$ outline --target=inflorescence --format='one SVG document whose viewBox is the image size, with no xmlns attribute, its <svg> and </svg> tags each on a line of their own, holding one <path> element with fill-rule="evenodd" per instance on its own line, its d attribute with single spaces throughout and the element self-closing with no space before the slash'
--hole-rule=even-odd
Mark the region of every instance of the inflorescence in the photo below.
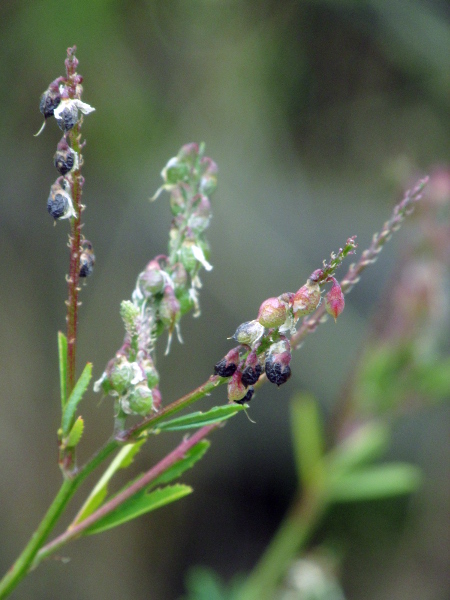
<svg viewBox="0 0 450 600">
<path fill-rule="evenodd" d="M 81 97 L 83 89 L 81 84 L 83 79 L 76 71 L 78 61 L 74 54 L 76 47 L 67 49 L 68 56 L 65 62 L 66 70 L 66 76 L 60 76 L 50 83 L 47 89 L 42 95 L 40 101 L 40 111 L 44 117 L 44 122 L 37 135 L 41 133 L 48 119 L 54 117 L 58 126 L 63 132 L 63 136 L 58 143 L 54 157 L 54 165 L 60 175 L 51 186 L 47 202 L 47 210 L 55 221 L 74 218 L 79 220 L 80 214 L 83 207 L 74 202 L 73 192 L 77 185 L 82 187 L 83 179 L 79 172 L 82 162 L 81 154 L 72 147 L 75 143 L 78 150 L 84 145 L 80 143 L 79 127 L 82 120 L 81 114 L 88 114 L 96 109 L 81 101 Z M 92 244 L 82 238 L 79 251 L 80 261 L 79 277 L 86 277 L 92 273 L 95 260 Z"/>
<path fill-rule="evenodd" d="M 214 367 L 215 374 L 225 378 L 231 378 L 228 383 L 228 401 L 243 404 L 250 401 L 254 393 L 254 386 L 263 373 L 271 383 L 279 386 L 286 382 L 291 375 L 291 345 L 287 335 L 294 335 L 299 319 L 308 316 L 318 308 L 321 302 L 321 288 L 326 282 L 333 285 L 325 295 L 325 309 L 336 320 L 343 310 L 345 305 L 344 295 L 339 284 L 333 275 L 336 269 L 347 255 L 354 253 L 356 245 L 354 236 L 347 240 L 346 246 L 336 254 L 332 254 L 330 263 L 324 262 L 323 267 L 313 272 L 305 284 L 295 293 L 284 293 L 277 297 L 268 298 L 261 305 L 256 319 L 241 324 L 231 338 L 240 344 L 229 351 Z"/>
<path fill-rule="evenodd" d="M 126 333 L 123 345 L 108 364 L 102 376 L 95 384 L 94 391 L 101 391 L 116 398 L 116 412 L 118 421 L 125 416 L 134 414 L 145 416 L 153 410 L 158 410 L 161 403 L 161 394 L 158 386 L 159 376 L 155 366 L 154 349 L 156 340 L 164 331 L 168 331 L 167 355 L 174 330 L 181 342 L 179 323 L 182 315 L 193 309 L 195 317 L 200 314 L 198 291 L 201 286 L 199 272 L 203 268 L 209 271 L 213 268 L 209 262 L 209 245 L 204 235 L 211 218 L 210 196 L 217 186 L 217 165 L 205 155 L 203 144 L 192 143 L 182 147 L 177 156 L 171 159 L 161 173 L 164 183 L 152 199 L 156 199 L 164 189 L 170 193 L 170 206 L 173 217 L 170 230 L 168 254 L 155 257 L 138 277 L 131 301 L 122 302 L 121 315 L 125 325 Z"/>
</svg>

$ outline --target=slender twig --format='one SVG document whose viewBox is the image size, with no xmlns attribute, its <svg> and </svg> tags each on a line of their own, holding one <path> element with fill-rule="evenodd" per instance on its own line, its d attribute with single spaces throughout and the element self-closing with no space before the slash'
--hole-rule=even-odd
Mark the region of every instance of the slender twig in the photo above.
<svg viewBox="0 0 450 600">
<path fill-rule="evenodd" d="M 207 436 L 215 429 L 221 426 L 221 423 L 215 423 L 204 427 L 200 429 L 189 438 L 185 439 L 170 453 L 158 463 L 112 499 L 104 504 L 80 523 L 69 528 L 68 530 L 41 549 L 36 557 L 33 567 L 37 566 L 39 562 L 51 554 L 71 540 L 79 536 L 91 526 L 102 518 L 111 513 L 127 500 L 146 487 L 160 475 L 185 456 L 186 452 Z"/>
<path fill-rule="evenodd" d="M 340 284 L 343 294 L 348 294 L 356 283 L 360 280 L 361 273 L 369 266 L 375 262 L 384 245 L 391 237 L 393 233 L 399 229 L 406 216 L 412 213 L 417 202 L 421 199 L 423 190 L 429 179 L 430 178 L 426 177 L 417 183 L 415 187 L 407 191 L 402 201 L 394 207 L 391 217 L 384 224 L 380 232 L 374 234 L 371 245 L 362 254 L 360 259 L 355 263 L 351 265 L 347 273 L 341 281 Z M 302 324 L 298 330 L 291 338 L 291 348 L 299 348 L 308 334 L 314 332 L 319 324 L 327 318 L 325 315 L 326 311 L 325 306 L 323 302 L 316 311 L 310 316 L 305 318 Z"/>
</svg>

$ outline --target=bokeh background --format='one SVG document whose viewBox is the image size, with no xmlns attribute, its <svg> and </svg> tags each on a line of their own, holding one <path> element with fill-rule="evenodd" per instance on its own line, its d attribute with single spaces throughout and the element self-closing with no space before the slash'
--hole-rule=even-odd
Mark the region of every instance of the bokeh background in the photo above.
<svg viewBox="0 0 450 600">
<path fill-rule="evenodd" d="M 130 297 L 138 273 L 154 255 L 165 252 L 170 215 L 166 196 L 151 205 L 147 200 L 160 185 L 160 170 L 185 142 L 203 141 L 219 168 L 219 188 L 213 198 L 214 215 L 208 235 L 215 270 L 203 276 L 201 319 L 185 318 L 181 325 L 185 345 L 174 343 L 169 357 L 158 356 L 164 401 L 170 402 L 206 380 L 214 364 L 231 346 L 227 339 L 239 323 L 254 317 L 262 299 L 296 289 L 349 235 L 357 235 L 361 251 L 380 227 L 412 174 L 419 176 L 450 160 L 450 8 L 441 0 L 291 1 L 221 0 L 36 2 L 6 1 L 0 4 L 0 312 L 1 361 L 0 366 L 0 563 L 4 572 L 23 546 L 60 485 L 57 463 L 58 390 L 56 332 L 64 327 L 68 249 L 66 222 L 53 227 L 45 203 L 55 175 L 52 159 L 60 133 L 52 121 L 39 138 L 32 138 L 42 121 L 38 108 L 40 94 L 62 71 L 67 46 L 77 44 L 86 101 L 97 109 L 85 119 L 85 236 L 93 242 L 97 259 L 94 275 L 83 290 L 79 330 L 79 365 L 92 360 L 96 379 L 122 342 L 123 333 L 118 311 L 121 300 Z M 214 434 L 208 456 L 183 478 L 196 492 L 178 503 L 115 530 L 74 543 L 62 553 L 71 562 L 47 561 L 18 588 L 13 598 L 82 600 L 96 598 L 172 599 L 181 596 L 188 568 L 200 564 L 214 569 L 225 579 L 252 568 L 282 518 L 295 484 L 290 442 L 288 400 L 296 389 L 310 390 L 320 399 L 325 420 L 330 417 L 367 334 L 369 323 L 410 232 L 405 226 L 351 294 L 338 325 L 324 324 L 293 358 L 293 375 L 287 386 L 260 390 L 250 409 L 255 426 L 242 415 Z M 345 545 L 341 582 L 348 598 L 369 600 L 414 598 L 440 600 L 446 598 L 445 566 L 448 555 L 445 521 L 449 461 L 445 433 L 449 414 L 439 405 L 403 420 L 395 432 L 390 458 L 414 461 L 423 467 L 428 486 L 414 498 L 348 508 L 335 514 L 338 539 Z M 86 459 L 112 431 L 112 404 L 90 392 L 81 410 L 87 424 L 79 460 Z M 175 445 L 179 435 L 158 438 L 158 448 L 147 447 L 136 462 L 137 472 Z M 224 388 L 202 406 L 225 401 Z"/>
</svg>

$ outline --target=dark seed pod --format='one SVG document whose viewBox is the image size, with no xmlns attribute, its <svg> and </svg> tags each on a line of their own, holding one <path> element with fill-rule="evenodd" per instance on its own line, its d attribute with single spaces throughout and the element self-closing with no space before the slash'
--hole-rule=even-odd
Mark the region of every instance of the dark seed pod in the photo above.
<svg viewBox="0 0 450 600">
<path fill-rule="evenodd" d="M 214 372 L 221 377 L 229 377 L 233 375 L 237 368 L 237 365 L 233 363 L 227 363 L 226 358 L 222 358 L 214 367 Z"/>
<path fill-rule="evenodd" d="M 59 105 L 61 101 L 61 97 L 58 88 L 53 87 L 49 87 L 42 95 L 40 99 L 40 103 L 39 108 L 45 119 L 53 116 L 55 108 Z"/>
<path fill-rule="evenodd" d="M 78 109 L 77 105 L 73 102 L 67 102 L 66 106 L 57 114 L 56 119 L 58 125 L 65 133 L 71 130 L 75 125 L 78 121 Z"/>
<path fill-rule="evenodd" d="M 59 173 L 64 176 L 72 169 L 75 163 L 75 153 L 68 145 L 66 150 L 58 149 L 57 150 L 54 156 L 54 164 Z"/>
<path fill-rule="evenodd" d="M 51 186 L 51 190 L 47 202 L 47 209 L 50 215 L 56 220 L 64 218 L 68 218 L 75 215 L 71 198 L 69 195 L 59 183 L 56 183 Z"/>
<path fill-rule="evenodd" d="M 239 361 L 239 352 L 238 348 L 232 348 L 214 367 L 214 373 L 222 377 L 229 377 L 233 375 L 236 371 Z"/>
<path fill-rule="evenodd" d="M 82 244 L 82 251 L 80 257 L 80 266 L 79 277 L 84 278 L 89 276 L 92 274 L 95 261 L 95 256 L 93 250 L 92 244 L 85 239 Z"/>
<path fill-rule="evenodd" d="M 258 380 L 262 372 L 262 367 L 258 363 L 254 366 L 249 366 L 251 365 L 246 366 L 243 370 L 241 379 L 245 386 L 254 385 Z"/>
<path fill-rule="evenodd" d="M 252 398 L 254 394 L 254 390 L 255 391 L 253 387 L 250 387 L 247 392 L 245 396 L 241 399 L 239 400 L 235 400 L 235 403 L 242 405 L 245 403 L 249 403 Z"/>
<path fill-rule="evenodd" d="M 276 384 L 278 387 L 287 381 L 291 375 L 291 370 L 289 364 L 283 364 L 283 362 L 277 360 L 270 356 L 265 363 L 265 372 L 267 377 L 270 382 Z"/>
</svg>

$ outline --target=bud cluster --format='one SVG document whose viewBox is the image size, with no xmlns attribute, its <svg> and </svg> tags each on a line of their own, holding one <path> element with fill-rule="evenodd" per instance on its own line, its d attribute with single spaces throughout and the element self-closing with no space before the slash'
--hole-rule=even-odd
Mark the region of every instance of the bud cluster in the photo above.
<svg viewBox="0 0 450 600">
<path fill-rule="evenodd" d="M 139 274 L 131 302 L 122 303 L 122 315 L 127 333 L 122 347 L 107 367 L 101 378 L 93 387 L 119 399 L 120 409 L 126 414 L 144 415 L 158 409 L 161 399 L 158 387 L 158 376 L 152 356 L 156 340 L 166 329 L 168 333 L 167 355 L 174 330 L 181 342 L 179 323 L 182 315 L 194 309 L 194 316 L 200 315 L 198 291 L 201 286 L 199 274 L 202 267 L 209 271 L 213 268 L 208 261 L 209 247 L 204 235 L 211 218 L 211 205 L 209 197 L 216 188 L 217 180 L 217 165 L 205 155 L 203 145 L 192 143 L 182 147 L 176 157 L 171 158 L 161 173 L 164 183 L 152 199 L 156 199 L 163 190 L 170 192 L 170 205 L 173 218 L 170 229 L 168 255 L 159 255 L 149 262 L 144 271 Z M 139 386 L 139 398 L 136 400 L 136 386 Z M 126 373 L 122 375 L 124 364 Z"/>
<path fill-rule="evenodd" d="M 332 282 L 332 286 L 325 296 L 325 310 L 336 319 L 344 309 L 344 298 L 340 285 L 332 274 L 346 255 L 353 252 L 355 247 L 354 238 L 349 238 L 345 249 L 340 249 L 339 254 L 332 254 L 330 263 L 323 262 L 323 268 L 313 272 L 307 282 L 296 293 L 286 292 L 277 297 L 268 298 L 261 305 L 256 319 L 239 325 L 232 338 L 240 344 L 228 352 L 228 354 L 215 365 L 214 372 L 221 377 L 232 377 L 228 383 L 228 397 L 230 402 L 244 403 L 250 400 L 254 392 L 254 386 L 263 372 L 269 381 L 279 386 L 286 382 L 291 375 L 290 363 L 291 359 L 291 349 L 289 340 L 284 335 L 289 332 L 293 336 L 300 317 L 305 317 L 313 312 L 319 307 L 321 300 L 321 285 Z"/>
</svg>

